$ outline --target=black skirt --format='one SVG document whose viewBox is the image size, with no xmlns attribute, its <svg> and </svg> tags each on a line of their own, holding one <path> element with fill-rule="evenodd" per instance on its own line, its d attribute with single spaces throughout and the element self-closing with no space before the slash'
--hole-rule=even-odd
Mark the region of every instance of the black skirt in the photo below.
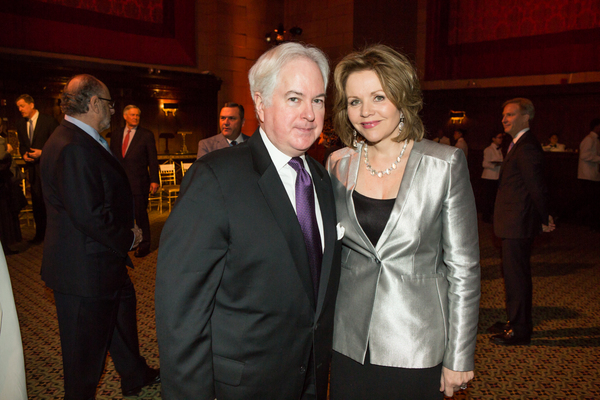
<svg viewBox="0 0 600 400">
<path fill-rule="evenodd" d="M 363 365 L 337 352 L 333 352 L 331 375 L 330 400 L 434 400 L 439 400 L 443 398 L 443 393 L 439 391 L 442 366 L 442 363 L 432 368 L 412 369 L 380 366 L 370 364 L 368 351 Z"/>
</svg>

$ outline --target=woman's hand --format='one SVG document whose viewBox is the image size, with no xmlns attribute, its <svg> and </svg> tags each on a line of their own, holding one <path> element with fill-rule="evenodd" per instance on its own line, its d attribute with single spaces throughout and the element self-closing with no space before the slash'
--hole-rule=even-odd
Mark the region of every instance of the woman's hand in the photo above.
<svg viewBox="0 0 600 400">
<path fill-rule="evenodd" d="M 442 371 L 440 383 L 441 383 L 440 390 L 444 395 L 448 397 L 452 397 L 455 391 L 461 390 L 461 386 L 464 388 L 470 380 L 472 380 L 474 376 L 474 371 L 466 371 L 464 372 L 451 370 L 445 367 L 442 367 Z"/>
</svg>

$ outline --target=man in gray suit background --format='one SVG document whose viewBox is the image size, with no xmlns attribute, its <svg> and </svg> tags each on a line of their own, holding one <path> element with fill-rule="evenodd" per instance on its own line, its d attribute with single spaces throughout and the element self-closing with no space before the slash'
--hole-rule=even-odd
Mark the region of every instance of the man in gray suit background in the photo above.
<svg viewBox="0 0 600 400">
<path fill-rule="evenodd" d="M 244 107 L 234 102 L 228 102 L 222 107 L 220 114 L 220 129 L 221 133 L 206 139 L 199 141 L 198 146 L 198 152 L 197 157 L 198 159 L 212 151 L 236 145 L 245 141 L 250 137 L 240 132 L 245 122 L 244 115 Z"/>
</svg>

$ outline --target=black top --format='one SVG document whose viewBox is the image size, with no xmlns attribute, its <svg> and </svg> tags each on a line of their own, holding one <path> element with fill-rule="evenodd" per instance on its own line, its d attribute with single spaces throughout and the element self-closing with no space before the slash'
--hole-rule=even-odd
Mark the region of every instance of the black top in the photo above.
<svg viewBox="0 0 600 400">
<path fill-rule="evenodd" d="M 373 245 L 375 247 L 387 223 L 396 200 L 397 199 L 375 199 L 367 197 L 355 191 L 353 193 L 353 199 L 358 222 Z"/>
</svg>

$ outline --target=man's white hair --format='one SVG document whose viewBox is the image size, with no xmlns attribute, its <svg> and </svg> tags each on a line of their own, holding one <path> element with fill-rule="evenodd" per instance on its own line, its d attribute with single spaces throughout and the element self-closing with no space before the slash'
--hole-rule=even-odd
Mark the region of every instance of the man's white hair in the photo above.
<svg viewBox="0 0 600 400">
<path fill-rule="evenodd" d="M 278 83 L 278 79 L 282 68 L 288 63 L 299 58 L 305 58 L 314 61 L 320 69 L 323 78 L 325 90 L 327 88 L 329 72 L 330 71 L 327 56 L 319 49 L 315 47 L 294 42 L 288 42 L 275 47 L 262 54 L 250 70 L 248 75 L 250 87 L 251 96 L 254 102 L 254 95 L 258 92 L 261 96 L 263 102 L 267 108 L 271 105 L 273 93 Z"/>
</svg>

